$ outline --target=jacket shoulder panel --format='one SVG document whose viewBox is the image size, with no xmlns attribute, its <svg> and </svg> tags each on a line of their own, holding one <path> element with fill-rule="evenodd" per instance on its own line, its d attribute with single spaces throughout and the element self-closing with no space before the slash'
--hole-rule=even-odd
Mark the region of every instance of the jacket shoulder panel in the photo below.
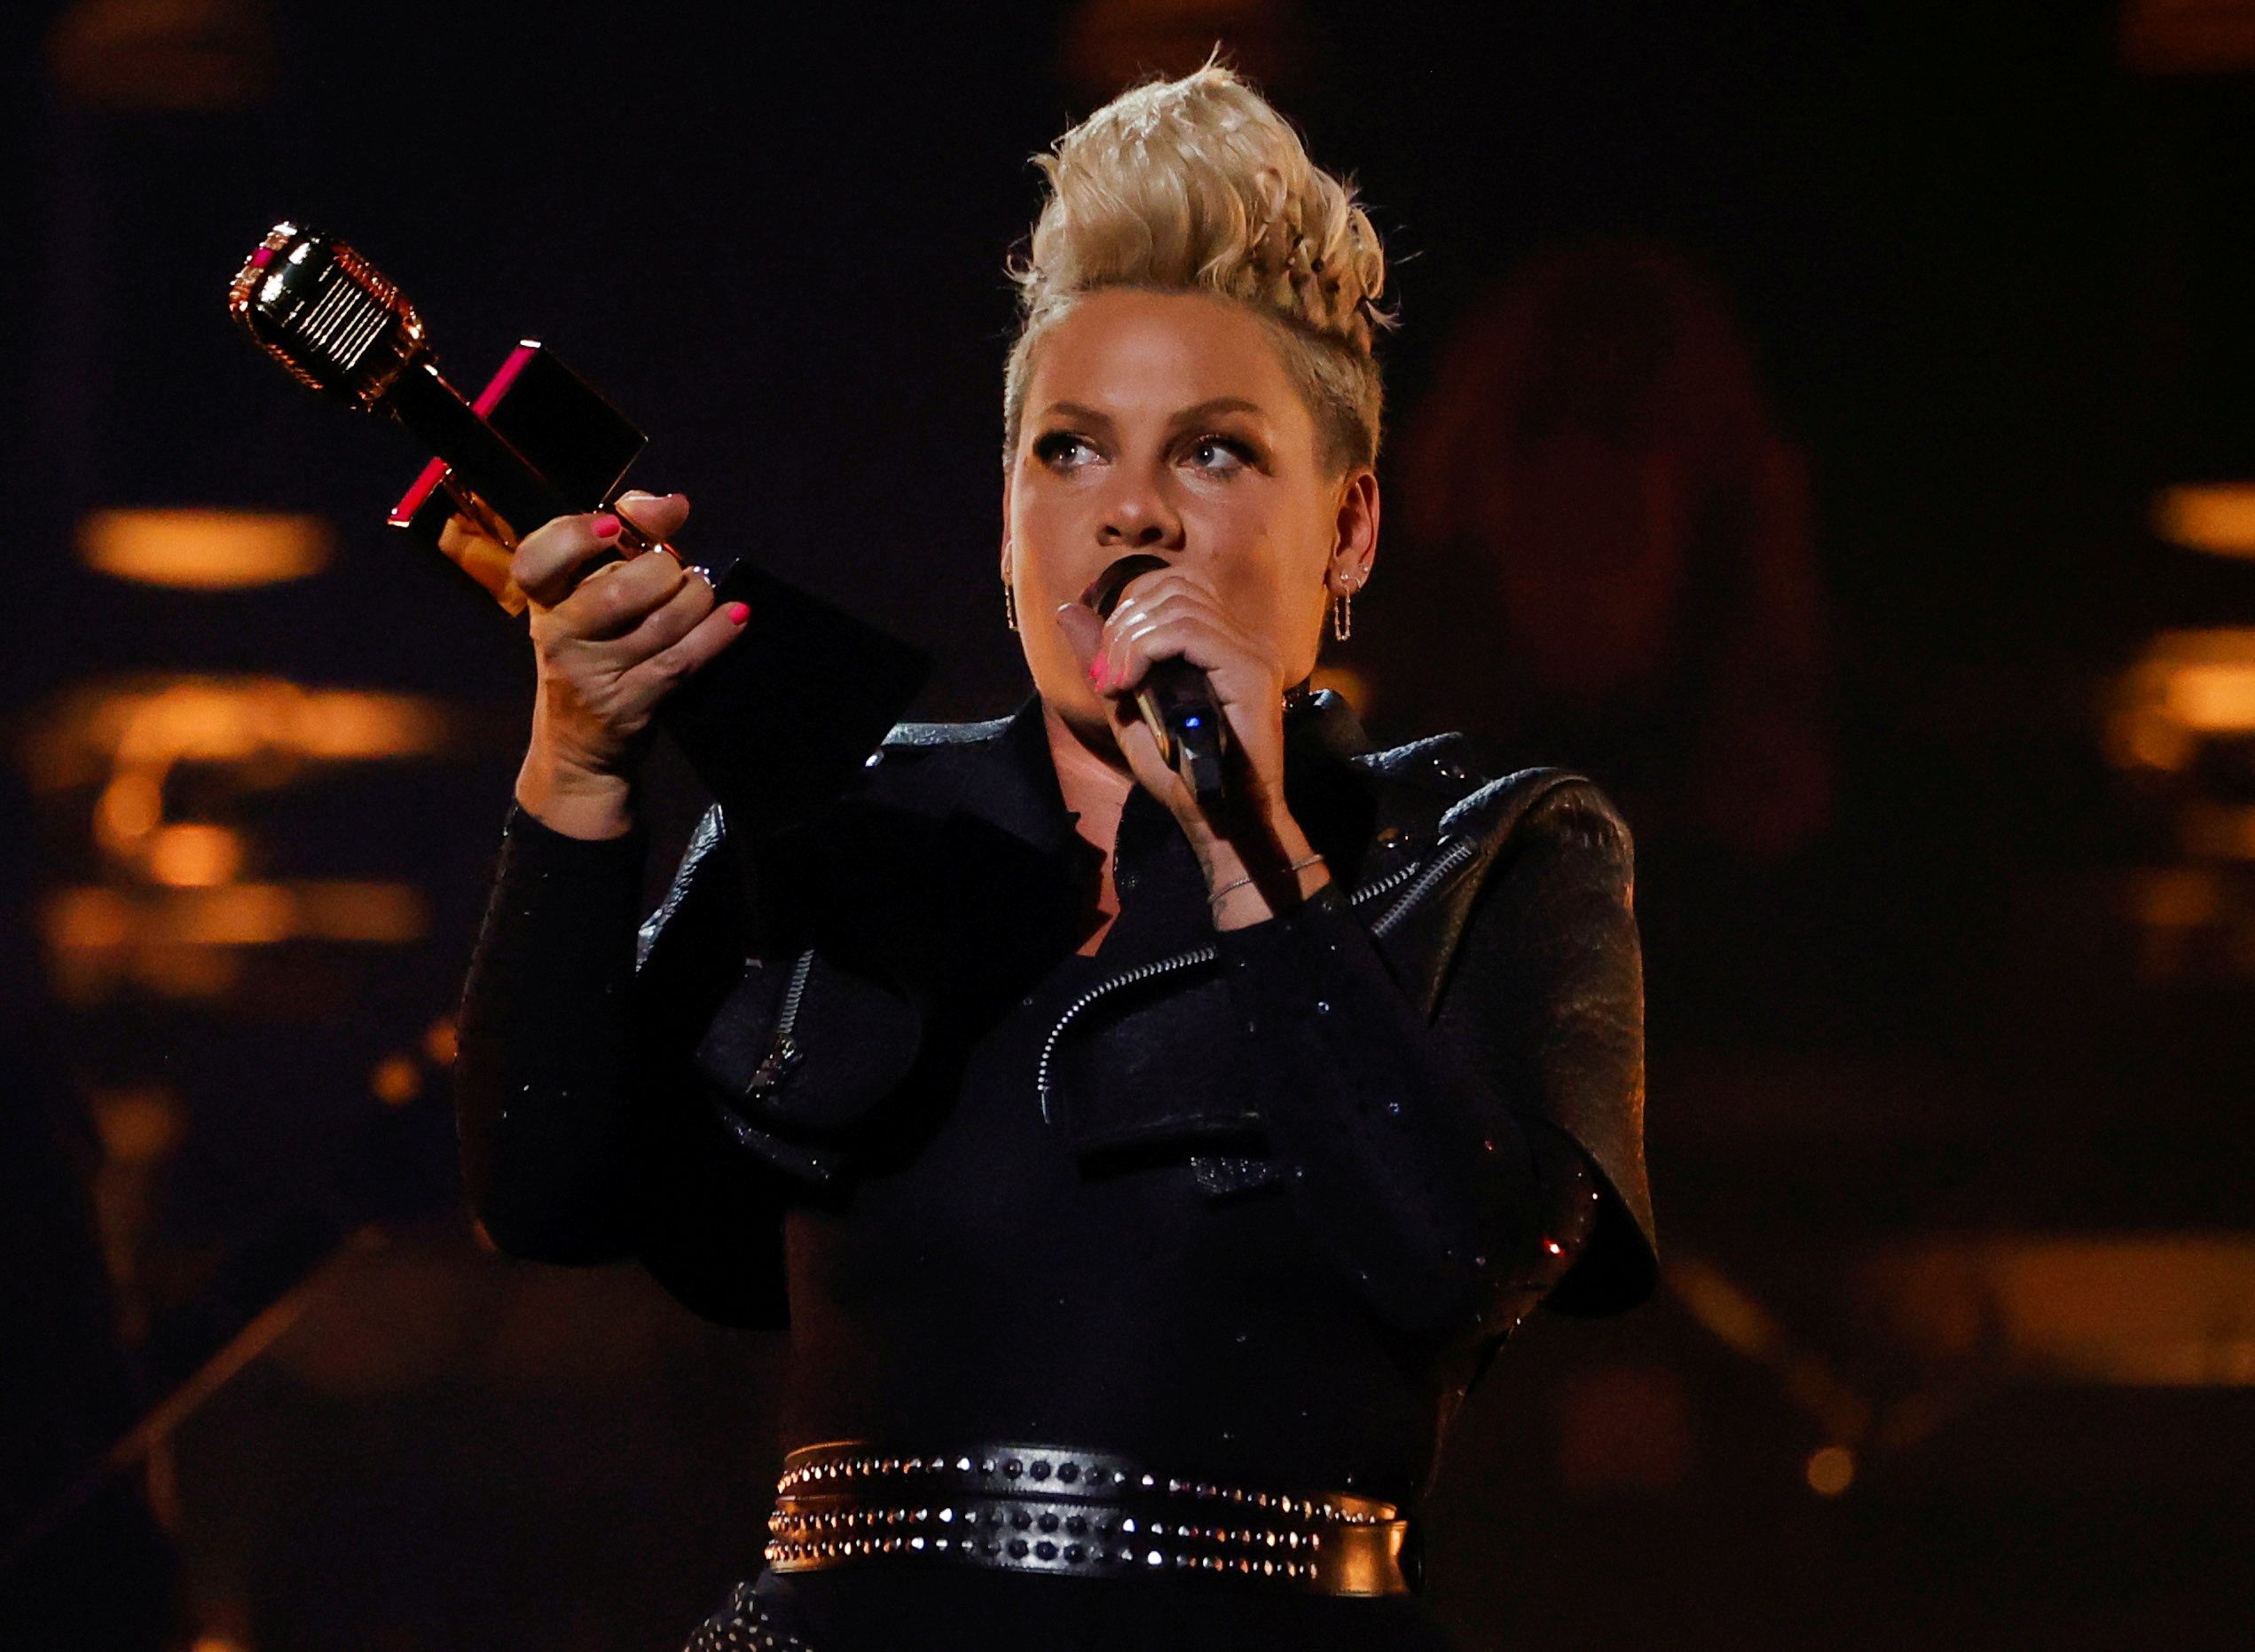
<svg viewBox="0 0 2255 1652">
<path fill-rule="evenodd" d="M 691 835 L 681 861 L 663 900 L 637 929 L 635 966 L 638 972 L 647 966 L 660 935 L 677 916 L 701 868 L 716 854 L 726 836 L 726 823 L 721 806 L 715 804 L 709 806 Z"/>
<path fill-rule="evenodd" d="M 1388 748 L 1357 754 L 1349 760 L 1375 778 L 1407 783 L 1424 791 L 1454 798 L 1482 780 L 1473 765 L 1469 737 L 1459 732 L 1443 732 Z"/>
<path fill-rule="evenodd" d="M 977 743 L 999 737 L 1010 726 L 1012 717 L 1005 716 L 971 721 L 904 721 L 896 724 L 881 743 L 879 752 L 892 749 L 916 749 Z"/>
<path fill-rule="evenodd" d="M 1477 822 L 1491 835 L 1482 876 L 1452 889 L 1450 903 L 1460 908 L 1444 979 L 1470 972 L 1476 1002 L 1510 1002 L 1520 1007 L 1510 1025 L 1468 1027 L 1469 1037 L 1498 1040 L 1495 1061 L 1529 1063 L 1528 1102 L 1537 1115 L 1571 1137 L 1589 1158 L 1607 1193 L 1590 1246 L 1547 1300 L 1553 1308 L 1579 1314 L 1616 1312 L 1651 1294 L 1656 1270 L 1656 1238 L 1644 1149 L 1645 1083 L 1641 950 L 1633 914 L 1633 842 L 1627 823 L 1601 790 L 1586 777 L 1563 770 L 1529 770 L 1503 778 L 1465 798 L 1453 814 L 1466 829 Z"/>
</svg>

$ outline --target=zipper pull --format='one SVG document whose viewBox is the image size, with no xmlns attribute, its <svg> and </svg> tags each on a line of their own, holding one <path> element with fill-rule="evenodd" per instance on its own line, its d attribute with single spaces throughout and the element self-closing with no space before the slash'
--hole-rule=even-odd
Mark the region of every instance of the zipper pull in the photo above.
<svg viewBox="0 0 2255 1652">
<path fill-rule="evenodd" d="M 814 949 L 809 948 L 799 956 L 782 997 L 776 1027 L 769 1047 L 750 1081 L 746 1093 L 764 1099 L 769 1097 L 799 1060 L 801 1053 L 793 1035 L 795 1023 L 814 960 Z"/>
<path fill-rule="evenodd" d="M 769 1097 L 779 1086 L 784 1077 L 801 1059 L 801 1051 L 789 1033 L 779 1030 L 752 1075 L 747 1088 L 749 1094 L 764 1099 Z"/>
</svg>

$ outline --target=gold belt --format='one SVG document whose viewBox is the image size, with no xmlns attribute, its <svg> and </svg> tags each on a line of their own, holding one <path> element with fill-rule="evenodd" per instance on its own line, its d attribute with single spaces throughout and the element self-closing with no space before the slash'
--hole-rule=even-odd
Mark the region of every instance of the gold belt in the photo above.
<svg viewBox="0 0 2255 1652">
<path fill-rule="evenodd" d="M 915 1559 L 1002 1570 L 1079 1577 L 1206 1573 L 1254 1579 L 1319 1593 L 1371 1596 L 1406 1593 L 1413 1587 L 1403 1562 L 1411 1523 L 1390 1503 L 1348 1493 L 1268 1491 L 1161 1475 L 1118 1453 L 1052 1444 L 997 1444 L 934 1454 L 903 1452 L 865 1440 L 803 1446 L 786 1456 L 765 1554 L 773 1570 L 790 1574 L 890 1559 Z"/>
</svg>

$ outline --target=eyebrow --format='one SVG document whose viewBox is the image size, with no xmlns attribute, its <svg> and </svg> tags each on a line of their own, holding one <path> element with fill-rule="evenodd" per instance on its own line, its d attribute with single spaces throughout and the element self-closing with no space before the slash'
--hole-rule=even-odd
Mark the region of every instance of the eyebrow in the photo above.
<svg viewBox="0 0 2255 1652">
<path fill-rule="evenodd" d="M 1202 422 L 1222 414 L 1238 413 L 1261 415 L 1263 411 L 1257 403 L 1241 397 L 1227 397 L 1211 399 L 1182 411 L 1174 421 L 1177 426 Z"/>
<path fill-rule="evenodd" d="M 1169 422 L 1177 428 L 1200 422 L 1222 414 L 1238 413 L 1261 415 L 1263 411 L 1258 404 L 1242 397 L 1226 397 L 1213 398 L 1177 413 Z M 1086 405 L 1061 400 L 1046 408 L 1041 416 L 1044 421 L 1061 417 L 1088 424 L 1109 427 L 1113 423 L 1108 415 Z"/>
</svg>

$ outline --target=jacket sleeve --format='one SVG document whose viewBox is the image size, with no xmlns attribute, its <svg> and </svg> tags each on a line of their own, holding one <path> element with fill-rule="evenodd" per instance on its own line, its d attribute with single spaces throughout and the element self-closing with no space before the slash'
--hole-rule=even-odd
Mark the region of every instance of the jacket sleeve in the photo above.
<svg viewBox="0 0 2255 1652">
<path fill-rule="evenodd" d="M 470 1201 L 496 1247 L 508 1255 L 557 1263 L 596 1263 L 635 1257 L 691 1309 L 726 1324 L 773 1324 L 782 1317 L 778 1189 L 763 1168 L 729 1143 L 690 1063 L 695 1035 L 743 958 L 747 902 L 716 809 L 701 827 L 661 909 L 638 929 L 645 834 L 594 843 L 559 834 L 513 804 L 505 826 L 499 869 L 462 995 L 455 1088 L 462 1165 Z"/>
<path fill-rule="evenodd" d="M 1489 861 L 1429 1019 L 1335 882 L 1293 909 L 1244 928 L 1217 932 L 1215 942 L 1245 1032 L 1241 1054 L 1270 1145 L 1308 1231 L 1383 1318 L 1406 1332 L 1450 1340 L 1498 1338 L 1556 1286 L 1553 1305 L 1601 1312 L 1630 1306 L 1652 1287 L 1646 1231 L 1588 1151 L 1591 1119 L 1641 1146 L 1642 988 L 1627 828 L 1586 781 L 1555 790 L 1528 810 Z"/>
</svg>

